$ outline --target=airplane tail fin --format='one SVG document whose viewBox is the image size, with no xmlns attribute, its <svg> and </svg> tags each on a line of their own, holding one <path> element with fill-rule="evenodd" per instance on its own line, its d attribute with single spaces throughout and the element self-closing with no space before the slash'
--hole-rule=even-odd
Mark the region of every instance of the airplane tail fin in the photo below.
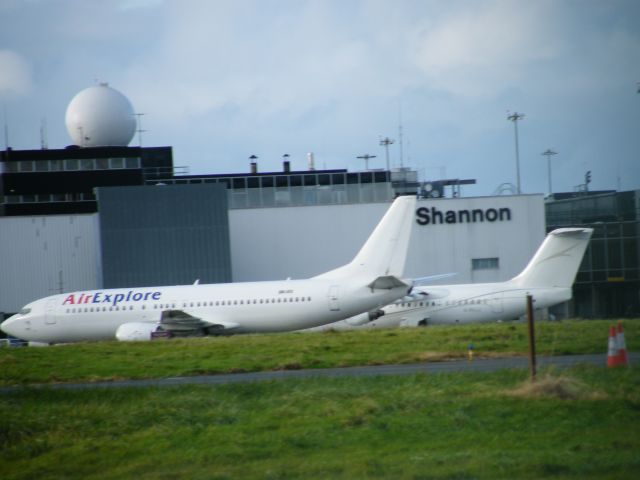
<svg viewBox="0 0 640 480">
<path fill-rule="evenodd" d="M 361 249 L 349 264 L 318 276 L 317 278 L 341 276 L 352 276 L 364 274 L 376 277 L 401 277 L 403 273 L 407 254 L 416 200 L 416 196 L 403 196 L 396 198 Z"/>
<path fill-rule="evenodd" d="M 533 257 L 523 271 L 510 281 L 521 287 L 571 287 L 574 281 L 593 230 L 589 228 L 560 228 L 549 233 Z"/>
</svg>

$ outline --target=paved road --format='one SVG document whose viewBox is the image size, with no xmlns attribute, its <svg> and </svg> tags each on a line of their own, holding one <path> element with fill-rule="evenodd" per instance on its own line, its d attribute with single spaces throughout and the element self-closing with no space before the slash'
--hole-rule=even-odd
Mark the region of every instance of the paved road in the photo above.
<svg viewBox="0 0 640 480">
<path fill-rule="evenodd" d="M 189 385 L 212 385 L 298 378 L 398 375 L 409 375 L 419 373 L 478 372 L 490 372 L 502 369 L 529 369 L 528 357 L 510 357 L 495 359 L 476 359 L 471 362 L 465 360 L 397 365 L 391 365 L 302 370 L 278 371 L 181 377 L 141 380 L 131 380 L 99 382 L 31 385 L 27 388 L 46 388 L 71 390 L 95 388 L 152 387 L 165 387 Z M 566 368 L 580 364 L 606 366 L 606 354 L 580 355 L 537 357 L 538 368 L 552 365 L 559 368 Z M 629 360 L 632 365 L 637 365 L 640 360 L 640 353 L 629 353 Z M 7 393 L 17 391 L 27 387 L 0 387 L 0 393 Z"/>
</svg>

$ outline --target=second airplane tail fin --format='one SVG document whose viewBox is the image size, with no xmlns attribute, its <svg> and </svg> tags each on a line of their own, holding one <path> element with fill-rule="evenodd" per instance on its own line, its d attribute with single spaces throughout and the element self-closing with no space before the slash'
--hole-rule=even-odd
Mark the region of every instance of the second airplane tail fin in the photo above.
<svg viewBox="0 0 640 480">
<path fill-rule="evenodd" d="M 363 274 L 374 277 L 391 276 L 400 278 L 403 274 L 410 238 L 413 214 L 415 208 L 416 196 L 403 196 L 396 198 L 361 249 L 349 264 L 316 277 L 353 276 Z"/>
<path fill-rule="evenodd" d="M 536 253 L 522 272 L 511 280 L 520 287 L 571 287 L 574 281 L 592 233 L 594 229 L 586 228 L 560 228 L 549 233 Z"/>
</svg>

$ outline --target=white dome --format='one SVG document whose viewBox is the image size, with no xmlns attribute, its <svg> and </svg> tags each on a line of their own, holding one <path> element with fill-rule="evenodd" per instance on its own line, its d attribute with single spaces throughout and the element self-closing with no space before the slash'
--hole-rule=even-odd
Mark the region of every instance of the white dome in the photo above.
<svg viewBox="0 0 640 480">
<path fill-rule="evenodd" d="M 112 146 L 127 146 L 135 134 L 136 124 L 135 114 L 132 106 L 128 99 L 121 93 L 105 84 L 100 84 L 81 91 L 72 99 L 67 108 L 65 121 L 68 132 L 74 144 L 83 147 Z"/>
</svg>

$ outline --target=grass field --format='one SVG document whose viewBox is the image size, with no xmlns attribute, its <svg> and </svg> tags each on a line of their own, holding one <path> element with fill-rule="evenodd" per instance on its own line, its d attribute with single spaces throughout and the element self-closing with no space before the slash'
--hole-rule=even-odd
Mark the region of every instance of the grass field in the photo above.
<svg viewBox="0 0 640 480">
<path fill-rule="evenodd" d="M 85 343 L 43 348 L 0 349 L 0 385 L 78 381 L 92 381 L 129 378 L 154 378 L 235 372 L 421 362 L 466 357 L 469 343 L 473 343 L 476 357 L 491 356 L 524 355 L 529 350 L 525 323 L 493 323 L 475 325 L 341 332 L 250 335 L 132 343 L 107 342 Z M 568 354 L 607 353 L 608 327 L 614 321 L 564 321 L 560 322 L 539 322 L 536 326 L 537 350 L 539 354 Z M 640 320 L 624 320 L 628 351 L 640 351 Z"/>
<path fill-rule="evenodd" d="M 566 479 L 603 478 L 637 478 L 640 467 L 640 367 L 613 369 L 583 366 L 561 371 L 544 370 L 532 385 L 525 370 L 505 370 L 492 373 L 458 373 L 379 377 L 294 379 L 243 384 L 157 388 L 66 390 L 28 387 L 0 394 L 0 479 L 118 479 L 353 478 L 450 479 L 543 478 Z M 24 385 L 28 383 L 160 377 L 206 373 L 416 362 L 463 357 L 472 341 L 477 356 L 523 354 L 528 350 L 525 324 L 504 324 L 312 334 L 255 335 L 127 344 L 114 342 L 89 343 L 43 348 L 0 349 L 0 385 Z M 606 353 L 609 321 L 537 323 L 538 352 L 543 354 Z M 640 348 L 640 320 L 624 321 L 628 351 Z"/>
<path fill-rule="evenodd" d="M 447 374 L 386 377 L 295 380 L 201 387 L 67 391 L 55 390 L 22 390 L 0 396 L 0 479 L 52 478 L 123 479 L 345 478 L 467 479 L 526 478 L 582 479 L 589 478 L 636 478 L 640 465 L 640 368 L 614 369 L 583 367 L 545 375 L 554 381 L 541 380 L 539 391 L 530 388 L 524 371 L 504 371 L 486 374 Z"/>
</svg>

